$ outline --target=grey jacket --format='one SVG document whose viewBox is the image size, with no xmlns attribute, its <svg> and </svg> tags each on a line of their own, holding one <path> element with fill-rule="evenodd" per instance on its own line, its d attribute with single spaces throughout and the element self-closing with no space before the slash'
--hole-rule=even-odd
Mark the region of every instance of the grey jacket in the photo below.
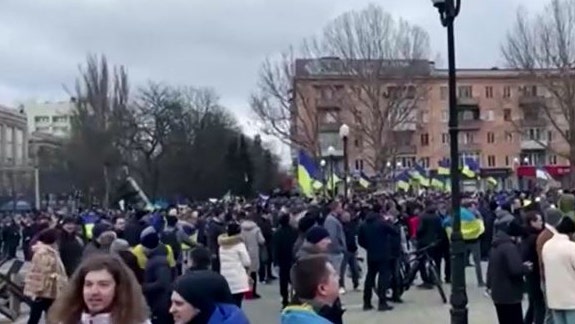
<svg viewBox="0 0 575 324">
<path fill-rule="evenodd" d="M 328 253 L 333 254 L 343 254 L 346 250 L 346 242 L 345 235 L 342 224 L 338 218 L 331 214 L 329 214 L 326 218 L 323 225 L 325 229 L 329 232 L 332 243 L 331 244 Z"/>
</svg>

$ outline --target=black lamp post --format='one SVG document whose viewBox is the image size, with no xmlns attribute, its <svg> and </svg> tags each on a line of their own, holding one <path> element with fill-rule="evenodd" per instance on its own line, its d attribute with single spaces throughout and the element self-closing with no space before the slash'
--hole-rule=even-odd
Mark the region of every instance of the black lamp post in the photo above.
<svg viewBox="0 0 575 324">
<path fill-rule="evenodd" d="M 346 124 L 342 124 L 339 130 L 339 134 L 341 139 L 342 139 L 343 145 L 343 156 L 344 178 L 344 201 L 347 201 L 348 195 L 348 176 L 349 172 L 348 155 L 348 146 L 349 128 Z"/>
<path fill-rule="evenodd" d="M 442 25 L 447 28 L 448 58 L 449 113 L 450 155 L 450 173 L 451 177 L 453 221 L 451 239 L 451 247 L 452 287 L 450 299 L 451 309 L 451 324 L 468 324 L 468 311 L 467 307 L 468 301 L 466 291 L 465 268 L 465 246 L 461 230 L 461 223 L 460 206 L 461 202 L 460 191 L 460 177 L 458 143 L 458 119 L 456 87 L 455 47 L 454 36 L 454 21 L 460 10 L 461 0 L 432 0 L 432 2 L 439 12 Z"/>
</svg>

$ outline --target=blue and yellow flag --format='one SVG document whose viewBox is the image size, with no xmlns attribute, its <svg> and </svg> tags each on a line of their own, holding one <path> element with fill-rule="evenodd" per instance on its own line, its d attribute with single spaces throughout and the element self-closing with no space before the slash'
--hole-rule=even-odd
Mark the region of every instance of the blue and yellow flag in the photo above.
<svg viewBox="0 0 575 324">
<path fill-rule="evenodd" d="M 405 191 L 409 190 L 410 185 L 409 180 L 410 182 L 410 177 L 407 171 L 404 171 L 395 176 L 394 180 L 398 189 L 401 189 Z"/>
<path fill-rule="evenodd" d="M 430 181 L 427 172 L 422 166 L 417 163 L 410 169 L 409 173 L 412 179 L 416 180 L 423 186 L 427 187 L 430 185 Z"/>
<path fill-rule="evenodd" d="M 477 177 L 480 171 L 479 165 L 475 159 L 469 157 L 464 159 L 463 164 L 464 164 L 461 173 L 470 178 L 474 178 Z"/>
<path fill-rule="evenodd" d="M 450 163 L 448 159 L 446 157 L 438 162 L 438 167 L 437 171 L 438 175 L 449 175 L 450 173 Z"/>
<path fill-rule="evenodd" d="M 303 194 L 308 197 L 312 197 L 314 192 L 313 184 L 319 173 L 319 171 L 316 165 L 313 160 L 307 153 L 300 149 L 298 156 L 298 162 L 297 175 L 299 187 L 300 187 Z"/>
<path fill-rule="evenodd" d="M 369 187 L 371 184 L 371 182 L 367 176 L 364 172 L 361 172 L 360 175 L 359 180 L 358 180 L 361 187 L 365 188 L 369 188 Z"/>
</svg>

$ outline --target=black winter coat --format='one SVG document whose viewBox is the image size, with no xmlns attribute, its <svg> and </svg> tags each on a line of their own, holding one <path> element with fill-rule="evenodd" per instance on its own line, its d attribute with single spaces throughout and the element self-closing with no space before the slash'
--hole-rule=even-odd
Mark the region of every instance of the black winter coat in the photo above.
<svg viewBox="0 0 575 324">
<path fill-rule="evenodd" d="M 358 233 L 358 244 L 365 249 L 367 253 L 367 258 L 368 262 L 374 261 L 374 262 L 393 259 L 395 254 L 392 250 L 397 245 L 391 243 L 395 240 L 400 240 L 400 235 L 396 228 L 392 225 L 384 221 L 380 215 L 376 213 L 371 213 L 366 217 L 366 221 L 360 226 Z"/>
<path fill-rule="evenodd" d="M 524 266 L 518 246 L 514 243 L 508 235 L 500 232 L 495 238 L 492 247 L 487 272 L 487 286 L 491 291 L 491 295 L 492 299 L 495 304 L 512 304 L 521 303 L 524 291 L 524 283 L 523 276 L 529 272 L 528 268 Z"/>
<path fill-rule="evenodd" d="M 167 249 L 161 243 L 160 246 L 151 252 L 148 256 L 144 272 L 144 278 L 142 287 L 144 295 L 152 313 L 153 314 L 165 314 L 169 312 L 171 301 L 171 287 L 173 279 L 173 274 L 168 262 L 167 255 Z"/>
<path fill-rule="evenodd" d="M 283 268 L 290 268 L 293 263 L 294 259 L 294 254 L 293 252 L 298 235 L 297 230 L 288 224 L 289 225 L 280 225 L 279 229 L 273 234 L 272 243 L 272 251 L 274 263 Z"/>
</svg>

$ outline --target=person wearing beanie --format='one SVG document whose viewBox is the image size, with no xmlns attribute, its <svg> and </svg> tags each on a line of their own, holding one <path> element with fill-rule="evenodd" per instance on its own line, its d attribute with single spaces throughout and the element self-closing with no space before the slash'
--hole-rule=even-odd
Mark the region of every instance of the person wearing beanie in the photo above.
<svg viewBox="0 0 575 324">
<path fill-rule="evenodd" d="M 239 307 L 241 307 L 244 294 L 250 290 L 250 282 L 248 274 L 251 262 L 246 246 L 242 240 L 241 231 L 241 227 L 238 223 L 232 222 L 227 225 L 226 232 L 218 237 L 220 269 L 220 273 L 227 281 L 234 298 L 235 304 Z"/>
<path fill-rule="evenodd" d="M 557 231 L 556 228 L 563 216 L 563 213 L 559 209 L 555 208 L 548 208 L 544 213 L 545 217 L 545 221 L 544 228 L 538 236 L 536 240 L 536 248 L 539 264 L 538 264 L 542 282 L 546 281 L 545 280 L 543 266 L 542 251 L 544 246 L 546 242 L 550 240 Z"/>
<path fill-rule="evenodd" d="M 173 253 L 171 247 L 160 242 L 159 236 L 155 229 L 150 225 L 141 232 L 140 239 L 140 243 L 131 249 L 131 251 L 136 257 L 138 261 L 138 265 L 143 271 L 146 267 L 146 265 L 151 254 L 158 255 L 164 255 L 167 259 L 168 263 L 173 270 L 175 276 L 175 268 L 176 264 Z"/>
<path fill-rule="evenodd" d="M 132 271 L 137 279 L 138 283 L 142 284 L 143 280 L 143 272 L 138 265 L 138 261 L 136 257 L 130 250 L 129 244 L 126 240 L 122 239 L 117 239 L 110 245 L 110 253 L 114 254 L 121 258 L 124 262 Z"/>
<path fill-rule="evenodd" d="M 218 291 L 213 289 L 218 286 L 220 278 L 217 273 L 210 271 L 196 271 L 187 274 L 179 278 L 174 284 L 171 298 L 171 302 L 170 312 L 173 318 L 175 324 L 248 324 L 249 322 L 246 316 L 238 306 L 228 301 L 222 301 Z"/>
<path fill-rule="evenodd" d="M 86 246 L 83 253 L 83 259 L 84 259 L 96 253 L 109 253 L 110 247 L 113 241 L 117 238 L 116 234 L 113 230 L 113 228 L 109 223 L 101 222 L 93 226 L 92 233 L 92 240 Z"/>
<path fill-rule="evenodd" d="M 274 263 L 278 265 L 279 271 L 279 278 L 280 294 L 282 298 L 282 308 L 284 308 L 288 305 L 289 299 L 289 294 L 288 290 L 290 279 L 290 270 L 293 264 L 294 260 L 293 248 L 298 237 L 298 232 L 291 222 L 291 214 L 285 213 L 279 217 L 279 228 L 274 232 L 272 240 L 272 255 L 274 259 Z"/>
<path fill-rule="evenodd" d="M 142 287 L 143 293 L 151 309 L 152 317 L 152 323 L 171 323 L 172 319 L 169 310 L 170 306 L 171 286 L 173 280 L 176 276 L 175 263 L 170 246 L 161 243 L 159 236 L 155 229 L 151 226 L 143 231 L 141 235 L 141 244 L 135 247 L 132 251 L 138 260 L 138 264 L 143 271 L 143 280 Z"/>
<path fill-rule="evenodd" d="M 67 274 L 70 278 L 81 262 L 84 248 L 84 243 L 80 236 L 77 233 L 77 220 L 71 217 L 65 217 L 62 221 L 60 225 L 61 230 L 58 243 L 59 247 L 60 256 L 66 270 Z"/>
<path fill-rule="evenodd" d="M 515 220 L 509 223 L 505 231 L 498 232 L 495 239 L 492 244 L 492 249 L 490 255 L 487 272 L 487 287 L 491 292 L 491 297 L 495 307 L 499 324 L 519 323 L 523 323 L 522 301 L 524 292 L 524 284 L 523 277 L 531 271 L 533 266 L 532 262 L 523 262 L 520 252 L 516 244 L 517 239 L 524 235 L 524 228 L 519 220 Z"/>
</svg>

